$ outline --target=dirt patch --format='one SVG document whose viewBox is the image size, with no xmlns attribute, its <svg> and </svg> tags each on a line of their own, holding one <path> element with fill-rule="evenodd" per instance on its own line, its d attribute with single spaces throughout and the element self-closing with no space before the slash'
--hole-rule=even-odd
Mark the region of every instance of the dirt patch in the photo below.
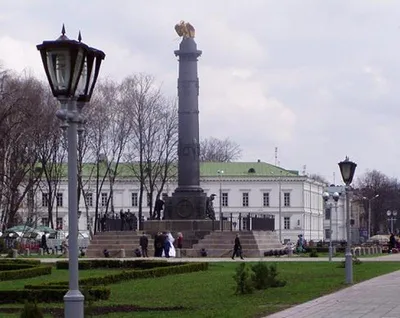
<svg viewBox="0 0 400 318">
<path fill-rule="evenodd" d="M 144 307 L 133 305 L 114 305 L 112 306 L 93 306 L 90 310 L 92 315 L 96 316 L 98 315 L 102 315 L 106 314 L 119 312 L 124 313 L 131 312 L 156 311 L 177 311 L 187 309 L 181 306 L 161 307 Z M 39 305 L 44 314 L 52 314 L 54 318 L 60 318 L 64 317 L 64 308 L 43 308 Z M 0 307 L 0 313 L 16 313 L 20 312 L 23 308 L 14 308 Z"/>
</svg>

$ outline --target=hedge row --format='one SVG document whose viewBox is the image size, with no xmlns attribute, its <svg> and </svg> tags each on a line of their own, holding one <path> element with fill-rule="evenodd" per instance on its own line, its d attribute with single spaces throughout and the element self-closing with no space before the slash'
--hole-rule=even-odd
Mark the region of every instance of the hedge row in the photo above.
<svg viewBox="0 0 400 318">
<path fill-rule="evenodd" d="M 18 264 L 10 263 L 0 263 L 0 272 L 3 271 L 16 270 L 30 268 L 34 267 L 37 265 L 30 264 L 26 264 L 22 263 Z"/>
<path fill-rule="evenodd" d="M 158 277 L 166 276 L 176 274 L 180 274 L 206 270 L 208 269 L 208 263 L 202 263 L 189 263 L 181 265 L 177 263 L 178 265 L 166 267 L 162 267 L 150 269 L 140 270 L 134 270 L 124 271 L 119 273 L 107 275 L 102 277 L 96 277 L 84 278 L 79 280 L 79 284 L 82 286 L 91 286 L 106 285 L 118 283 L 124 281 L 135 279 L 151 278 Z M 65 286 L 69 285 L 67 281 L 60 281 L 58 282 L 51 282 L 40 284 L 43 286 L 56 286 L 58 285 Z M 28 289 L 38 285 L 25 285 L 25 286 Z"/>
<path fill-rule="evenodd" d="M 22 279 L 40 276 L 45 275 L 50 275 L 51 273 L 52 267 L 50 266 L 36 266 L 38 267 L 27 268 L 25 269 L 11 270 L 0 272 L 0 281 L 11 280 Z"/>
<path fill-rule="evenodd" d="M 123 261 L 119 260 L 83 260 L 79 262 L 79 270 L 85 270 L 103 268 L 112 268 L 131 269 L 135 268 L 142 269 L 149 269 L 159 267 L 164 267 L 173 266 L 174 264 L 166 261 L 154 260 L 127 260 Z M 60 270 L 68 269 L 69 265 L 68 261 L 56 261 L 56 268 Z"/>
<path fill-rule="evenodd" d="M 329 247 L 306 247 L 305 250 L 306 253 L 308 253 L 312 251 L 316 251 L 318 253 L 329 253 Z M 336 252 L 339 253 L 344 253 L 345 251 L 345 247 L 338 246 L 337 248 L 336 246 Z"/>
<path fill-rule="evenodd" d="M 63 288 L 57 288 L 50 287 L 46 289 L 33 289 L 11 290 L 0 290 L 0 304 L 11 303 L 23 303 L 27 300 L 28 301 L 45 302 L 45 303 L 54 302 L 62 302 L 65 294 L 67 293 L 68 289 L 63 286 Z M 110 289 L 104 287 L 88 288 L 87 292 L 92 298 L 92 300 L 105 300 L 109 299 L 110 293 Z"/>
<path fill-rule="evenodd" d="M 36 265 L 40 265 L 42 261 L 38 260 L 21 259 L 17 259 L 5 258 L 4 259 L 0 259 L 0 264 L 25 264 Z"/>
</svg>

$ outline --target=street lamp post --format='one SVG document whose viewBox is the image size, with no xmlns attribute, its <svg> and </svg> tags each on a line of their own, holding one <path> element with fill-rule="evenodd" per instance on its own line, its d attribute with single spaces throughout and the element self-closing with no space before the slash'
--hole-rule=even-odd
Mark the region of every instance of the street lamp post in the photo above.
<svg viewBox="0 0 400 318">
<path fill-rule="evenodd" d="M 330 232 L 329 239 L 329 261 L 332 261 L 333 252 L 332 241 L 332 204 L 330 204 L 329 209 L 330 207 L 329 222 L 329 234 Z M 322 196 L 323 196 L 325 209 L 325 214 L 328 205 L 328 201 L 330 197 L 330 195 L 328 192 L 324 192 Z M 339 194 L 338 192 L 334 192 L 332 196 L 332 197 L 335 201 L 335 207 L 337 204 L 337 202 L 339 198 Z"/>
<path fill-rule="evenodd" d="M 65 34 L 65 29 L 63 25 L 61 37 L 54 41 L 46 41 L 36 46 L 40 52 L 46 75 L 53 94 L 59 101 L 61 105 L 61 109 L 57 111 L 56 115 L 62 122 L 61 127 L 67 129 L 68 153 L 68 207 L 69 229 L 68 239 L 69 251 L 69 289 L 64 298 L 65 310 L 63 315 L 67 318 L 84 318 L 84 297 L 79 289 L 78 250 L 78 211 L 77 188 L 77 140 L 78 124 L 83 124 L 84 120 L 80 112 L 84 104 L 90 100 L 99 72 L 101 63 L 105 56 L 104 52 L 89 47 L 81 41 L 80 33 L 77 41 L 69 39 Z"/>
<path fill-rule="evenodd" d="M 376 194 L 375 196 L 369 199 L 367 197 L 363 197 L 363 199 L 368 201 L 368 239 L 370 239 L 371 235 L 371 215 L 372 211 L 371 206 L 371 202 L 375 199 L 379 197 L 379 194 Z"/>
<path fill-rule="evenodd" d="M 345 188 L 346 194 L 346 230 L 347 238 L 345 256 L 345 264 L 346 280 L 346 284 L 352 284 L 353 282 L 352 256 L 351 251 L 351 238 L 350 215 L 350 206 L 349 199 L 350 185 L 352 182 L 357 165 L 357 164 L 349 160 L 350 159 L 346 156 L 345 160 L 338 163 L 341 172 L 342 178 L 346 186 Z"/>
<path fill-rule="evenodd" d="M 224 171 L 222 170 L 218 170 L 217 172 L 219 176 L 219 210 L 220 226 L 220 230 L 223 231 L 223 222 L 222 205 L 222 176 L 224 173 Z"/>
<path fill-rule="evenodd" d="M 391 233 L 393 233 L 394 229 L 394 223 L 397 219 L 396 217 L 398 212 L 395 209 L 394 211 L 388 210 L 387 213 L 389 223 L 390 221 L 391 227 Z"/>
</svg>

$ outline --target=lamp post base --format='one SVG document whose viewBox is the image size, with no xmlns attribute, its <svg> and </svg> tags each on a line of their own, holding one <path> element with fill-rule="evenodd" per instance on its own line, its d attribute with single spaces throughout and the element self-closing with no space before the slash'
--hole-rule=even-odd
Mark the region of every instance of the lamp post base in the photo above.
<svg viewBox="0 0 400 318">
<path fill-rule="evenodd" d="M 64 299 L 64 306 L 65 304 L 64 313 L 64 317 L 67 318 L 84 318 L 84 297 L 80 291 L 78 290 L 70 290 L 65 294 Z"/>
<path fill-rule="evenodd" d="M 346 280 L 346 284 L 352 284 L 353 282 L 353 278 L 352 261 L 352 255 L 350 251 L 346 251 L 345 258 L 345 264 Z"/>
<path fill-rule="evenodd" d="M 329 261 L 332 261 L 333 252 L 333 248 L 331 243 L 330 241 L 329 250 Z"/>
</svg>

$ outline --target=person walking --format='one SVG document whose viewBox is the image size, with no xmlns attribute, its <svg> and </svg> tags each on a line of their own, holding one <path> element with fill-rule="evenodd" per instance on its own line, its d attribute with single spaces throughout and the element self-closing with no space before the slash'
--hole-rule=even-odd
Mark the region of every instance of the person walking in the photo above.
<svg viewBox="0 0 400 318">
<path fill-rule="evenodd" d="M 41 238 L 41 247 L 43 250 L 44 253 L 46 250 L 47 254 L 50 254 L 49 249 L 47 245 L 47 240 L 46 233 L 48 232 L 44 232 L 44 233 Z"/>
<path fill-rule="evenodd" d="M 389 241 L 389 251 L 387 252 L 392 253 L 393 248 L 397 247 L 396 246 L 396 241 L 395 237 L 393 233 L 391 233 Z"/>
<path fill-rule="evenodd" d="M 142 257 L 148 257 L 148 239 L 144 231 L 143 234 L 140 238 L 140 244 Z"/>
<path fill-rule="evenodd" d="M 239 234 L 236 234 L 236 236 L 234 244 L 234 248 L 232 256 L 232 259 L 236 258 L 234 257 L 236 256 L 240 256 L 241 259 L 243 259 L 242 254 L 242 248 L 239 236 Z"/>
<path fill-rule="evenodd" d="M 177 242 L 176 257 L 179 258 L 181 257 L 181 251 L 183 247 L 183 234 L 180 232 L 178 233 Z"/>
</svg>

